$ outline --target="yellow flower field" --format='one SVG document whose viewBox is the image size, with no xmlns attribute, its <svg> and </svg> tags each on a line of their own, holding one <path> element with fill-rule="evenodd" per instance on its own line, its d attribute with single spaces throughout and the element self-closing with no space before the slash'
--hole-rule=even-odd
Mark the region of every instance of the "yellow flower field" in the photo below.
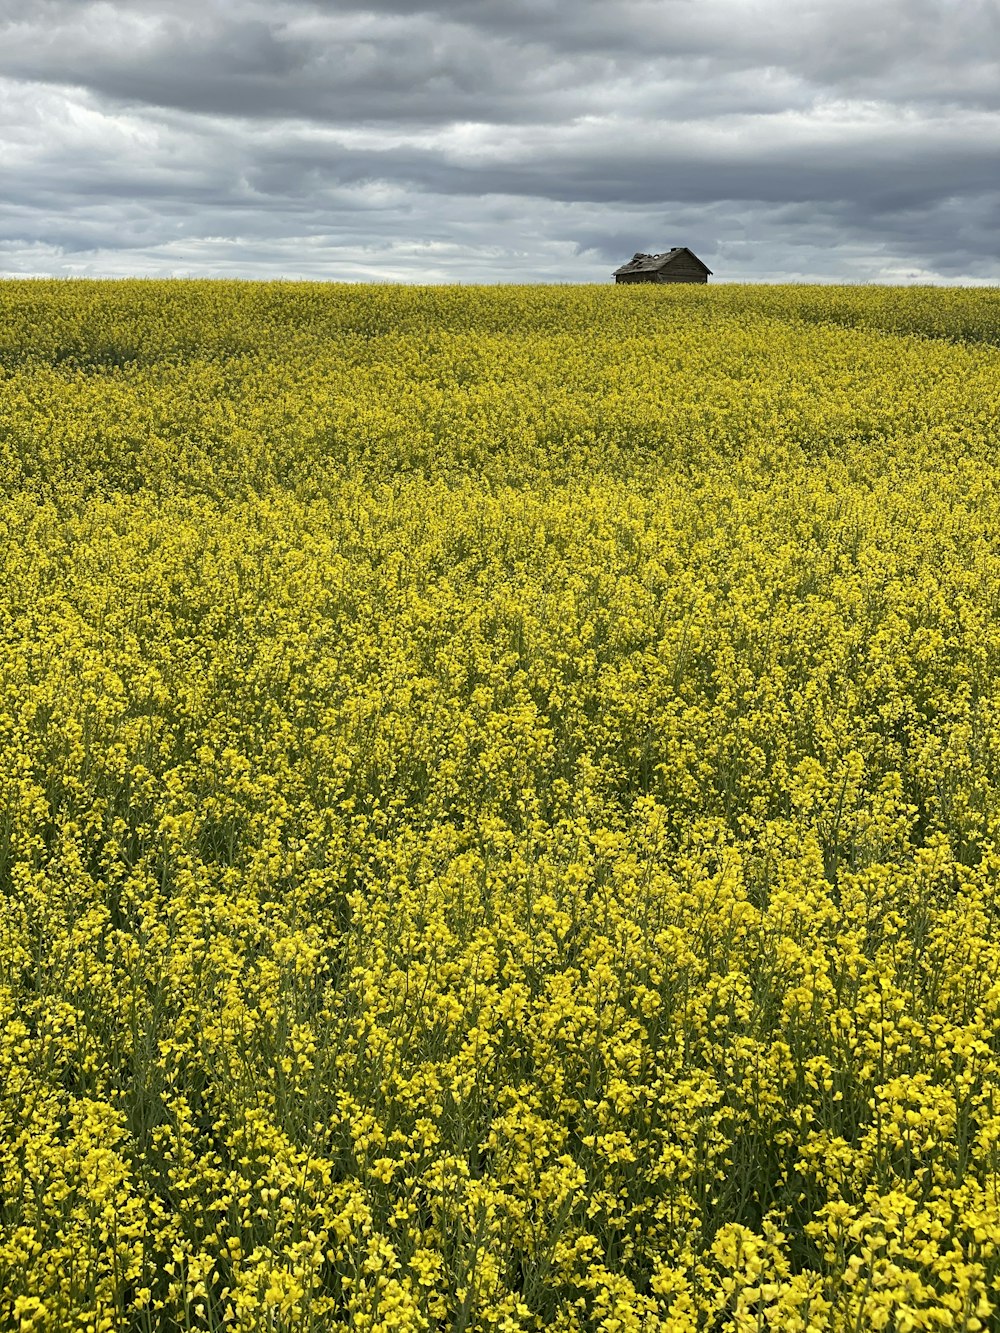
<svg viewBox="0 0 1000 1333">
<path fill-rule="evenodd" d="M 1000 1320 L 1000 290 L 737 287 L 410 288 L 296 284 L 23 281 L 0 283 L 0 1329 L 37 1333 L 187 1330 L 776 1331 L 994 1329 Z"/>
</svg>

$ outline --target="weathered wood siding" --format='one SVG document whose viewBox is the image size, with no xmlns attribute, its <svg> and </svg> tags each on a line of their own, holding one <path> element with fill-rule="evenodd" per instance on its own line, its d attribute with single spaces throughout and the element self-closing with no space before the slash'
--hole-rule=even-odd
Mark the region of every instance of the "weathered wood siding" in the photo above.
<svg viewBox="0 0 1000 1333">
<path fill-rule="evenodd" d="M 691 256 L 683 255 L 670 262 L 657 275 L 659 282 L 663 283 L 682 282 L 707 282 L 707 275 L 702 267 Z"/>
<path fill-rule="evenodd" d="M 702 271 L 686 273 L 681 273 L 671 269 L 657 276 L 656 281 L 662 284 L 677 283 L 707 283 L 707 275 Z"/>
</svg>

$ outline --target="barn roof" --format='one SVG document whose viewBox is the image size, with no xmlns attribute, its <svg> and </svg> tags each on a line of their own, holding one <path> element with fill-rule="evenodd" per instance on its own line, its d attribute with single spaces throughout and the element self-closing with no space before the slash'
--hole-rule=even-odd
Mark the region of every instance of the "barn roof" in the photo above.
<svg viewBox="0 0 1000 1333">
<path fill-rule="evenodd" d="M 669 251 L 656 254 L 648 254 L 637 252 L 632 259 L 615 270 L 615 276 L 630 273 L 659 271 L 681 255 L 686 255 L 695 260 L 709 275 L 713 272 L 687 247 L 672 247 Z"/>
</svg>

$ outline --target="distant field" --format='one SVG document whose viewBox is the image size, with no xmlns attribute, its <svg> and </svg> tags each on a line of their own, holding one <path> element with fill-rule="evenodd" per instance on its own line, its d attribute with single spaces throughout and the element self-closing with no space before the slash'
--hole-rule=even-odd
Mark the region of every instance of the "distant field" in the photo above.
<svg viewBox="0 0 1000 1333">
<path fill-rule="evenodd" d="M 1000 290 L 736 287 L 411 288 L 297 284 L 0 282 L 0 1328 L 35 1333 L 201 1330 L 600 1330 L 606 1333 L 998 1328 L 1000 1303 Z"/>
</svg>

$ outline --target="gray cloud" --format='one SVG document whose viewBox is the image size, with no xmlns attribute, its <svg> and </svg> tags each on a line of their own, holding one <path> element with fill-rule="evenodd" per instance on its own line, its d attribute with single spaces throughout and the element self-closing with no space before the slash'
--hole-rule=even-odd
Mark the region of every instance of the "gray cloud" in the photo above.
<svg viewBox="0 0 1000 1333">
<path fill-rule="evenodd" d="M 776 0 L 575 0 L 444 0 L 438 4 L 372 0 L 362 8 L 313 0 L 35 0 L 0 0 L 0 272 L 225 273 L 438 280 L 608 280 L 609 270 L 635 249 L 690 243 L 722 279 L 781 279 L 1000 281 L 1000 10 L 992 0 L 814 0 L 793 11 Z"/>
</svg>

